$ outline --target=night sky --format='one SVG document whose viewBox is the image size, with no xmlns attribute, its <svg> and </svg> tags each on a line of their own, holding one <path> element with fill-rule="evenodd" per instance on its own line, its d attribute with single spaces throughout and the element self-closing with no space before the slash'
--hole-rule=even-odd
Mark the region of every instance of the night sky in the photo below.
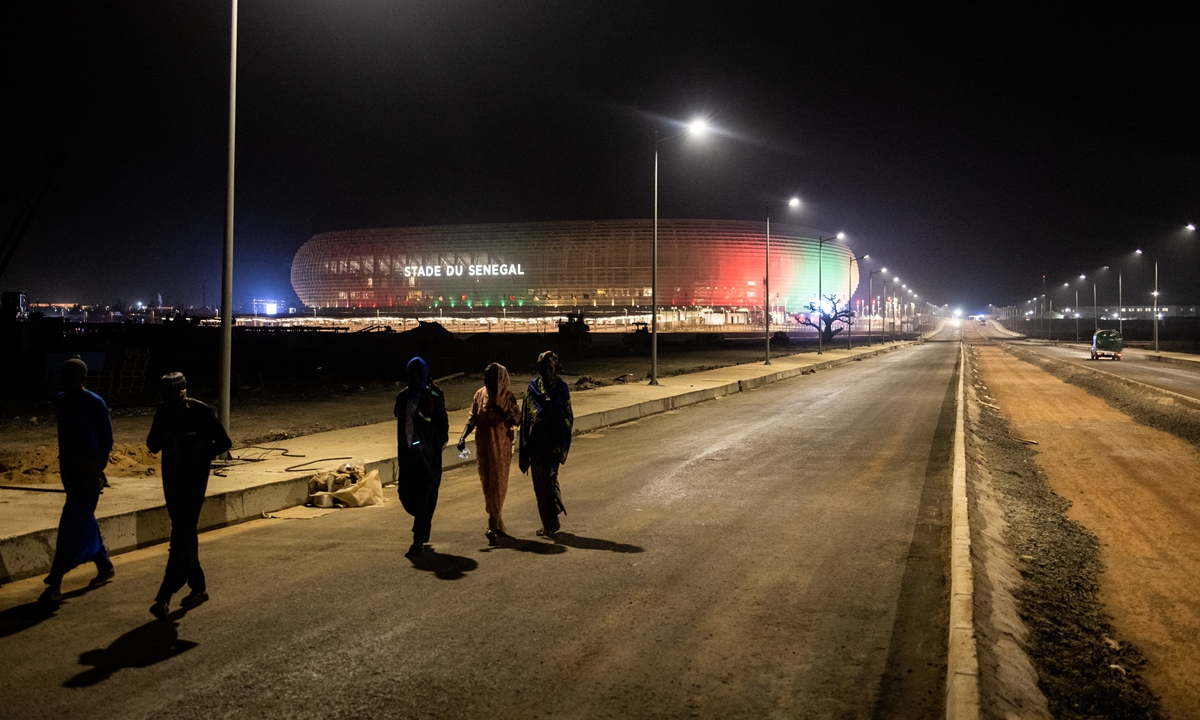
<svg viewBox="0 0 1200 720">
<path fill-rule="evenodd" d="M 795 223 L 845 233 L 870 270 L 885 265 L 928 300 L 969 310 L 1025 300 L 1081 274 L 1126 261 L 1126 305 L 1150 291 L 1147 259 L 1159 258 L 1164 303 L 1200 301 L 1200 239 L 1179 229 L 1200 219 L 1200 72 L 1194 23 L 1181 2 L 1177 16 L 1144 3 L 1107 15 L 1093 4 L 1075 12 L 968 3 L 914 9 L 911 3 L 735 3 L 576 1 L 241 0 L 239 30 L 235 305 L 270 296 L 295 302 L 287 275 L 294 251 L 315 232 L 408 225 L 651 217 L 654 130 L 670 135 L 683 120 L 705 115 L 721 134 L 662 144 L 660 187 L 661 216 L 761 220 L 764 203 L 802 197 Z M 44 301 L 151 302 L 159 292 L 167 304 L 217 303 L 224 221 L 230 24 L 228 3 L 188 1 L 47 2 L 3 13 L 4 162 L 0 164 L 0 219 L 6 229 L 36 177 L 57 160 L 61 166 L 1 285 Z M 1104 278 L 1099 296 L 1115 295 L 1115 283 Z"/>
</svg>

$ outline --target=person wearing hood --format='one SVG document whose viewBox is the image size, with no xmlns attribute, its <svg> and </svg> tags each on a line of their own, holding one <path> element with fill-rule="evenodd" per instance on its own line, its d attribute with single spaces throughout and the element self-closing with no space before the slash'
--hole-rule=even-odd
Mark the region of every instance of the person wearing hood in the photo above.
<svg viewBox="0 0 1200 720">
<path fill-rule="evenodd" d="M 442 471 L 442 452 L 448 440 L 448 420 L 443 392 L 430 380 L 427 363 L 421 357 L 413 357 L 406 369 L 408 384 L 396 397 L 394 413 L 398 420 L 397 488 L 404 510 L 414 517 L 412 544 L 405 555 L 411 558 L 421 554 L 430 537 L 432 519 L 436 506 Z"/>
<path fill-rule="evenodd" d="M 212 460 L 230 450 L 232 442 L 210 406 L 187 395 L 187 381 L 183 373 L 173 372 L 159 378 L 162 402 L 156 411 L 146 442 L 150 453 L 162 453 L 162 485 L 171 527 L 169 553 L 163 580 L 150 611 L 158 620 L 166 619 L 170 611 L 169 604 L 172 596 L 186 584 L 192 591 L 180 601 L 184 608 L 194 607 L 208 600 L 206 580 L 198 557 L 198 522 L 205 498 Z"/>
<path fill-rule="evenodd" d="M 89 562 L 95 563 L 97 574 L 89 583 L 89 588 L 97 588 L 109 582 L 114 577 L 114 567 L 108 556 L 95 516 L 98 500 L 106 481 L 104 473 L 113 445 L 112 427 L 107 405 L 99 396 L 84 388 L 88 367 L 81 358 L 73 357 L 65 362 L 60 369 L 61 392 L 54 397 L 58 434 L 58 454 L 61 478 L 66 497 L 59 524 L 52 567 L 44 582 L 48 586 L 39 599 L 45 603 L 58 603 L 61 599 L 61 583 L 65 574 L 79 565 Z"/>
<path fill-rule="evenodd" d="M 520 409 L 514 395 L 509 389 L 510 380 L 507 368 L 497 363 L 491 363 L 484 370 L 484 386 L 478 389 L 474 396 L 467 421 L 457 444 L 459 451 L 464 450 L 467 437 L 474 429 L 476 437 L 477 468 L 483 491 L 488 519 L 488 528 L 485 534 L 490 544 L 495 545 L 498 538 L 508 536 L 502 516 L 502 510 L 507 491 L 513 448 L 513 429 L 520 424 Z"/>
<path fill-rule="evenodd" d="M 561 367 L 557 354 L 547 351 L 538 356 L 538 376 L 529 383 L 522 404 L 522 415 L 519 454 L 519 463 L 522 473 L 531 472 L 542 528 L 536 532 L 540 536 L 553 537 L 561 527 L 557 515 L 566 513 L 558 480 L 558 467 L 566 461 L 571 442 L 573 427 L 573 415 L 568 384 L 558 377 Z"/>
</svg>

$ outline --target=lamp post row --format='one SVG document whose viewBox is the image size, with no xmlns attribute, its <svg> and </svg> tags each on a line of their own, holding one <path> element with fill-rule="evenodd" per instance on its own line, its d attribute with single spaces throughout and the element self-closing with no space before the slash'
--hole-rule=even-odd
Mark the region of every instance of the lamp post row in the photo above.
<svg viewBox="0 0 1200 720">
<path fill-rule="evenodd" d="M 1159 339 L 1159 260 L 1155 257 L 1154 264 L 1154 288 L 1152 292 L 1152 313 L 1154 349 L 1155 353 L 1160 352 Z M 1123 333 L 1124 306 L 1123 301 L 1123 277 L 1124 261 L 1117 265 L 1118 273 L 1118 305 L 1116 313 L 1118 324 L 1118 332 Z M 1093 276 L 1093 333 L 1098 332 L 1098 300 L 1097 279 Z M 1078 288 L 1075 288 L 1076 337 L 1079 341 L 1078 318 Z M 1189 223 L 1184 226 L 1184 230 L 1189 233 L 1195 232 L 1195 224 Z M 1052 299 L 1043 294 L 1043 299 L 1049 300 L 1052 314 Z M 1143 249 L 1137 248 L 1135 254 L 1144 255 Z M 1087 274 L 1081 274 L 1078 279 L 1085 280 Z M 1049 328 L 1047 334 L 1047 340 L 1051 340 Z M 1064 283 L 1063 287 L 1069 287 L 1071 283 Z M 1108 270 L 1110 266 L 1104 266 L 1102 270 Z M 1043 276 L 1043 287 L 1045 287 L 1045 276 Z M 1047 318 L 1048 327 L 1051 318 Z"/>
</svg>

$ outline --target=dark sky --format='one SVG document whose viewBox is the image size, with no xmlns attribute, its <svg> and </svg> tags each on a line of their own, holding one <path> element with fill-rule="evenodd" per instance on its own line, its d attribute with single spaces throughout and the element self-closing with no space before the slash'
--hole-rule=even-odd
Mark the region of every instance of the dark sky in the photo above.
<svg viewBox="0 0 1200 720">
<path fill-rule="evenodd" d="M 914 9 L 908 3 L 739 3 L 568 1 L 241 0 L 239 33 L 235 300 L 276 295 L 293 301 L 288 275 L 292 254 L 312 234 L 337 229 L 428 224 L 649 217 L 652 210 L 653 133 L 700 114 L 725 131 L 702 142 L 678 141 L 661 146 L 661 216 L 759 220 L 764 202 L 801 195 L 797 224 L 846 232 L 855 251 L 869 253 L 932 301 L 970 308 L 1029 299 L 1040 292 L 1042 274 L 1052 286 L 1120 260 L 1137 246 L 1162 259 L 1163 301 L 1200 301 L 1200 240 L 1178 229 L 1200 218 L 1200 67 L 1191 15 L 1135 3 L 1118 15 L 1089 6 L 1051 12 L 972 2 Z M 8 14 L 3 23 L 4 162 L 0 164 L 0 221 L 7 227 L 40 169 L 61 157 L 61 168 L 1 285 L 47 301 L 152 301 L 191 304 L 218 297 L 224 216 L 228 94 L 229 3 L 189 1 L 45 2 Z M 1126 303 L 1149 290 L 1144 260 L 1127 262 Z"/>
</svg>

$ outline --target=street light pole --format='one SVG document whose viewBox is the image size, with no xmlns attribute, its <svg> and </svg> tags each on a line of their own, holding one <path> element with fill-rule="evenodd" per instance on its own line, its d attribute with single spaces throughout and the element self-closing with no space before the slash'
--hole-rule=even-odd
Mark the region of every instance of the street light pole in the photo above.
<svg viewBox="0 0 1200 720">
<path fill-rule="evenodd" d="M 844 237 L 844 233 L 838 233 L 835 237 L 826 238 L 818 237 L 819 248 L 818 265 L 818 299 L 817 304 L 818 326 L 818 354 L 823 354 L 823 331 L 822 326 L 823 310 L 822 306 L 823 296 L 823 243 Z"/>
<path fill-rule="evenodd" d="M 1155 259 L 1155 279 L 1154 302 L 1153 316 L 1154 328 L 1154 335 L 1155 353 L 1159 354 L 1159 330 L 1158 299 L 1159 295 L 1158 286 L 1158 261 Z"/>
<path fill-rule="evenodd" d="M 230 84 L 226 214 L 226 220 L 222 259 L 221 320 L 218 377 L 218 418 L 228 433 L 230 423 L 231 359 L 232 352 L 233 256 L 235 152 L 236 87 L 237 32 L 237 0 L 232 0 L 231 25 Z"/>
<path fill-rule="evenodd" d="M 765 212 L 766 218 L 765 255 L 764 294 L 764 315 L 765 365 L 771 365 L 770 342 L 770 303 L 769 280 L 770 254 L 770 214 L 772 210 L 782 206 L 767 203 Z M 798 207 L 800 203 L 799 199 L 794 197 L 786 203 L 790 207 Z"/>
<path fill-rule="evenodd" d="M 852 314 L 853 310 L 852 304 L 853 286 L 852 278 L 854 263 L 869 258 L 869 253 L 862 256 L 855 256 L 851 252 L 852 258 L 848 264 L 848 292 L 847 297 L 848 309 Z M 851 331 L 852 326 L 850 314 L 847 317 L 847 327 L 848 349 L 852 349 Z"/>
<path fill-rule="evenodd" d="M 879 270 L 869 272 L 869 294 L 868 302 L 870 303 L 874 301 L 875 297 L 873 294 L 873 275 L 881 273 L 886 274 L 886 268 L 882 268 Z M 868 324 L 868 347 L 871 347 L 871 342 L 873 322 L 873 312 L 869 307 Z"/>
<path fill-rule="evenodd" d="M 657 321 L 658 297 L 657 292 L 658 264 L 657 260 L 658 240 L 658 205 L 659 145 L 663 142 L 691 133 L 700 134 L 706 130 L 706 123 L 701 119 L 695 119 L 686 130 L 661 139 L 657 130 L 655 132 L 654 175 L 653 238 L 652 244 L 651 327 L 651 374 L 649 384 L 654 386 L 659 385 L 657 374 L 658 367 L 657 358 L 657 340 L 658 334 Z"/>
<path fill-rule="evenodd" d="M 1123 289 L 1122 270 L 1124 269 L 1119 267 L 1118 277 L 1119 285 L 1119 298 L 1117 314 L 1118 315 L 1119 333 L 1123 336 Z"/>
</svg>

